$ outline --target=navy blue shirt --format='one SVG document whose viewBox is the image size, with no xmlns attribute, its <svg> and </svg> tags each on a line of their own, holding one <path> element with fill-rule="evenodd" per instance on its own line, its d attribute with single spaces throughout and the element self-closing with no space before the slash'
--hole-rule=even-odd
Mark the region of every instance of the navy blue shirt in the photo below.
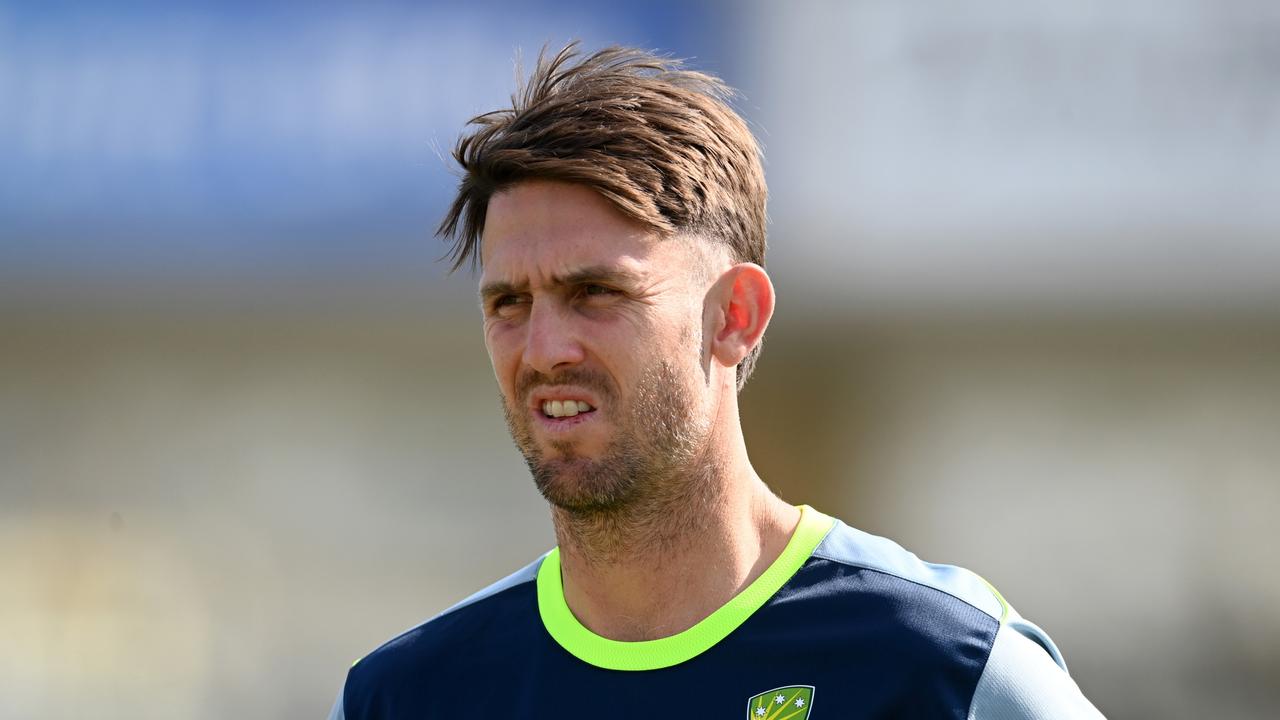
<svg viewBox="0 0 1280 720">
<path fill-rule="evenodd" d="M 865 534 L 805 506 L 800 524 L 784 552 L 763 575 L 712 616 L 676 636 L 632 644 L 600 638 L 576 621 L 564 602 L 558 553 L 554 550 L 518 572 L 392 640 L 353 665 L 331 716 L 335 720 L 431 719 L 461 716 L 487 718 L 754 718 L 758 720 L 808 720 L 812 718 L 1014 718 L 1100 717 L 1067 675 L 1060 655 L 1045 633 L 1019 617 L 987 582 L 962 568 L 924 563 L 889 540 Z"/>
</svg>

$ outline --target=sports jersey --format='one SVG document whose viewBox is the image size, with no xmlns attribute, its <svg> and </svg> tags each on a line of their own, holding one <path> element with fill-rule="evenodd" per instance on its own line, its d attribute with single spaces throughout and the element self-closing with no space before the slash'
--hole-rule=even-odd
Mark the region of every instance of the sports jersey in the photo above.
<svg viewBox="0 0 1280 720">
<path fill-rule="evenodd" d="M 452 717 L 507 718 L 745 718 L 749 720 L 823 720 L 863 718 L 1101 718 L 1068 675 L 1060 652 L 1045 633 L 1019 616 L 987 582 L 962 568 L 925 563 L 890 540 L 863 533 L 804 505 L 799 524 L 781 555 L 750 585 L 702 621 L 675 636 L 640 642 L 617 642 L 594 634 L 577 620 L 564 601 L 558 549 L 388 642 L 352 665 L 330 720 L 429 720 Z"/>
</svg>

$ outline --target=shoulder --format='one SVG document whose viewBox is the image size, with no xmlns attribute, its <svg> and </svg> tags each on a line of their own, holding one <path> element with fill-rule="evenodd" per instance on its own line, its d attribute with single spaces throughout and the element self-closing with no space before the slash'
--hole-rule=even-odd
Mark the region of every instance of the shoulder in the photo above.
<svg viewBox="0 0 1280 720">
<path fill-rule="evenodd" d="M 891 540 L 855 529 L 837 520 L 831 530 L 811 555 L 814 559 L 826 560 L 848 568 L 863 570 L 884 577 L 877 587 L 885 594 L 907 594 L 931 598 L 936 603 L 946 605 L 958 603 L 973 609 L 998 622 L 1006 618 L 1009 610 L 1003 599 L 987 582 L 974 573 L 960 567 L 924 562 L 912 553 Z"/>
<path fill-rule="evenodd" d="M 872 662 L 889 677 L 911 678 L 910 691 L 920 697 L 947 698 L 946 705 L 964 704 L 977 684 L 1005 613 L 998 595 L 979 577 L 959 567 L 926 563 L 891 540 L 866 533 L 837 521 L 789 583 L 787 596 L 779 598 L 780 604 L 794 606 L 790 616 L 819 636 L 819 641 L 834 642 L 845 653 L 858 654 L 859 662 Z"/>
<path fill-rule="evenodd" d="M 968 665 L 969 720 L 1022 720 L 1030 718 L 1102 718 L 1068 674 L 1064 658 L 1048 634 L 1022 616 L 982 577 L 964 568 L 925 562 L 893 541 L 857 530 L 838 521 L 812 555 L 813 560 L 831 563 L 843 571 L 826 573 L 846 577 L 842 582 L 878 599 L 885 612 L 882 617 L 898 637 L 914 639 L 916 647 L 925 648 L 924 657 L 948 664 Z"/>
<path fill-rule="evenodd" d="M 793 582 L 834 599 L 819 605 L 829 609 L 828 624 L 842 625 L 855 620 L 876 643 L 888 648 L 904 667 L 945 667 L 976 680 L 1007 610 L 999 595 L 977 575 L 960 567 L 927 563 L 889 539 L 866 533 L 837 521 Z"/>
<path fill-rule="evenodd" d="M 523 591 L 531 592 L 544 555 L 523 568 L 480 590 L 424 622 L 394 637 L 357 662 L 352 668 L 379 666 L 397 662 L 424 650 L 430 650 L 466 635 L 478 624 L 482 624 L 507 609 L 507 604 L 520 598 Z"/>
<path fill-rule="evenodd" d="M 340 702 L 345 708 L 345 717 L 375 717 L 379 715 L 378 707 L 384 699 L 424 689 L 424 677 L 437 676 L 443 667 L 456 668 L 461 664 L 494 653 L 512 651 L 511 643 L 518 642 L 522 634 L 532 634 L 538 621 L 535 591 L 536 575 L 545 555 L 516 572 L 475 593 L 426 621 L 392 638 L 356 662 L 349 671 Z"/>
</svg>

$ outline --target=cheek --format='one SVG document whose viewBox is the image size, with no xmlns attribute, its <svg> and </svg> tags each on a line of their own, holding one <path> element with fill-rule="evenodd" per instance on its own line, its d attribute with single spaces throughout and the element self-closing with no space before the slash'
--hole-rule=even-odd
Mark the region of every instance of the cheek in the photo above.
<svg viewBox="0 0 1280 720">
<path fill-rule="evenodd" d="M 698 359 L 703 355 L 704 339 L 712 330 L 707 325 L 709 318 L 705 316 L 703 310 L 700 306 L 687 308 L 670 319 L 670 325 L 672 329 L 667 332 L 673 351 L 683 356 L 690 353 Z"/>
<path fill-rule="evenodd" d="M 521 352 L 516 333 L 512 332 L 510 328 L 503 328 L 499 326 L 486 327 L 485 338 L 485 345 L 494 371 L 500 384 L 505 388 L 506 384 L 510 379 L 512 363 L 517 361 Z"/>
</svg>

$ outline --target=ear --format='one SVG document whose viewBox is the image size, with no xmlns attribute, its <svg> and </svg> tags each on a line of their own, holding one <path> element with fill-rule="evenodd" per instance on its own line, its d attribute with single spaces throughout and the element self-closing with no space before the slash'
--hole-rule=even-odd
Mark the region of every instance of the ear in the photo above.
<svg viewBox="0 0 1280 720">
<path fill-rule="evenodd" d="M 713 285 L 708 297 L 708 302 L 714 318 L 710 352 L 725 367 L 735 368 L 760 341 L 773 314 L 775 298 L 773 287 L 765 269 L 753 263 L 740 263 L 725 271 Z"/>
</svg>

